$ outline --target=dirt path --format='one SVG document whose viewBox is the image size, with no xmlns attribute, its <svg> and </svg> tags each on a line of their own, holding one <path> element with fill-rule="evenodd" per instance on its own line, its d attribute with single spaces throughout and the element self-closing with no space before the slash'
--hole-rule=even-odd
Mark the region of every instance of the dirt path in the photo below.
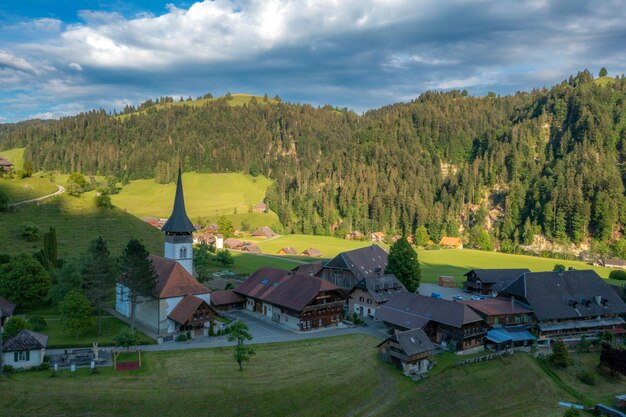
<svg viewBox="0 0 626 417">
<path fill-rule="evenodd" d="M 388 405 L 395 400 L 395 396 L 396 392 L 395 383 L 392 376 L 383 369 L 379 375 L 379 381 L 377 387 L 370 398 L 362 403 L 356 406 L 348 416 L 349 417 L 369 417 L 377 415 L 381 411 Z"/>
<path fill-rule="evenodd" d="M 9 207 L 11 207 L 25 204 L 33 202 L 41 201 L 63 193 L 65 192 L 65 188 L 61 185 L 57 185 L 58 187 L 57 191 L 54 193 L 50 194 L 40 197 L 32 199 L 26 200 L 21 201 L 8 204 Z"/>
</svg>

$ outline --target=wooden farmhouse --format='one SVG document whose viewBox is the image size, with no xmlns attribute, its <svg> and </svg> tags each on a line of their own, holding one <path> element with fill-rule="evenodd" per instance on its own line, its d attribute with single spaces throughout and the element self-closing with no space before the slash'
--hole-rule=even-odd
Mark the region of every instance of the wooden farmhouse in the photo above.
<svg viewBox="0 0 626 417">
<path fill-rule="evenodd" d="M 426 333 L 421 329 L 414 329 L 395 333 L 378 345 L 379 351 L 379 356 L 384 360 L 392 364 L 403 371 L 406 376 L 418 376 L 424 374 L 433 367 L 432 363 L 429 358 L 435 348 Z"/>
<path fill-rule="evenodd" d="M 514 297 L 516 302 L 520 302 L 532 310 L 536 320 L 532 327 L 539 336 L 537 343 L 541 345 L 549 345 L 553 339 L 565 339 L 576 340 L 583 336 L 594 337 L 607 330 L 624 327 L 625 322 L 623 317 L 626 313 L 626 304 L 612 288 L 593 270 L 571 270 L 569 271 L 524 273 L 503 287 L 498 294 L 498 298 L 507 299 Z"/>
<path fill-rule="evenodd" d="M 379 232 L 374 232 L 370 234 L 370 240 L 373 242 L 383 242 L 385 237 L 385 233 L 378 231 Z"/>
<path fill-rule="evenodd" d="M 254 253 L 258 254 L 262 252 L 260 248 L 258 246 L 254 245 L 245 245 L 240 249 L 245 252 Z"/>
<path fill-rule="evenodd" d="M 303 256 L 312 257 L 321 257 L 322 255 L 321 251 L 315 248 L 310 248 L 305 250 L 299 255 Z"/>
<path fill-rule="evenodd" d="M 364 238 L 365 237 L 363 233 L 359 231 L 353 231 L 348 233 L 343 237 L 347 240 L 363 240 Z"/>
<path fill-rule="evenodd" d="M 16 304 L 10 301 L 0 297 L 0 326 L 3 326 L 11 317 L 17 306 Z"/>
<path fill-rule="evenodd" d="M 372 245 L 370 246 L 340 253 L 334 258 L 326 263 L 322 269 L 317 275 L 348 291 L 355 287 L 361 280 L 367 277 L 374 277 L 383 275 L 387 264 L 388 254 L 379 245 Z"/>
<path fill-rule="evenodd" d="M 295 248 L 291 247 L 283 247 L 285 248 L 281 248 L 277 253 L 280 255 L 298 255 L 298 251 Z"/>
<path fill-rule="evenodd" d="M 237 249 L 237 250 L 241 249 L 244 245 L 244 244 L 241 240 L 234 238 L 229 238 L 225 240 L 224 241 L 224 247 L 230 249 Z"/>
<path fill-rule="evenodd" d="M 347 296 L 345 292 L 336 286 L 325 280 L 310 276 L 280 269 L 265 267 L 255 272 L 244 282 L 233 291 L 245 298 L 245 308 L 262 315 L 276 322 L 297 330 L 308 330 L 322 327 L 335 326 L 343 320 L 343 309 Z"/>
<path fill-rule="evenodd" d="M 8 172 L 12 170 L 13 164 L 8 160 L 1 156 L 0 157 L 0 172 Z"/>
<path fill-rule="evenodd" d="M 220 291 L 215 291 L 211 293 L 211 306 L 217 311 L 223 311 L 238 310 L 243 309 L 246 301 L 245 297 L 237 293 L 233 290 L 224 290 Z"/>
<path fill-rule="evenodd" d="M 252 233 L 253 238 L 254 237 L 269 238 L 275 237 L 277 235 L 276 234 L 272 229 L 267 226 L 264 226 Z"/>
<path fill-rule="evenodd" d="M 252 208 L 253 213 L 266 213 L 268 212 L 268 208 L 266 204 L 262 202 L 261 202 L 257 204 Z"/>
<path fill-rule="evenodd" d="M 519 269 L 474 269 L 463 275 L 467 278 L 464 284 L 464 290 L 467 292 L 478 294 L 491 296 L 496 294 L 499 287 L 505 283 L 514 280 L 524 273 L 531 271 L 526 268 Z"/>
<path fill-rule="evenodd" d="M 365 277 L 349 292 L 349 313 L 355 313 L 360 316 L 365 316 L 373 318 L 376 316 L 376 312 L 379 307 L 398 294 L 407 291 L 403 284 L 393 274 Z"/>
<path fill-rule="evenodd" d="M 468 306 L 458 302 L 412 294 L 408 292 L 399 294 L 380 307 L 377 312 L 377 318 L 399 331 L 418 329 L 424 330 L 432 342 L 444 348 L 460 352 L 471 352 L 483 349 L 484 340 L 487 330 L 486 324 L 480 316 Z"/>
<path fill-rule="evenodd" d="M 608 268 L 621 269 L 626 269 L 626 261 L 621 259 L 605 259 L 602 265 Z"/>
<path fill-rule="evenodd" d="M 3 360 L 3 364 L 11 366 L 17 369 L 25 369 L 41 365 L 44 358 L 48 340 L 48 336 L 28 330 L 23 330 L 4 341 L 2 348 Z"/>
<path fill-rule="evenodd" d="M 457 237 L 451 237 L 445 236 L 440 239 L 439 245 L 445 248 L 461 249 L 463 248 L 463 244 L 461 239 Z"/>
</svg>

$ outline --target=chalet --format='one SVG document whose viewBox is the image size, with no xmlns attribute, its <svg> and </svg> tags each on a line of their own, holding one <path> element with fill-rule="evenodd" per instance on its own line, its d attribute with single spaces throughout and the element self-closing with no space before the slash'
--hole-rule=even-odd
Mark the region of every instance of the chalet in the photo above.
<svg viewBox="0 0 626 417">
<path fill-rule="evenodd" d="M 241 249 L 244 245 L 244 244 L 241 240 L 234 238 L 229 238 L 225 240 L 224 241 L 224 246 L 225 248 L 234 249 Z"/>
<path fill-rule="evenodd" d="M 595 337 L 601 332 L 615 328 L 623 327 L 625 322 L 622 317 L 626 312 L 626 305 L 610 286 L 592 270 L 571 270 L 567 271 L 524 273 L 503 287 L 499 294 L 499 298 L 512 298 L 526 305 L 532 310 L 536 320 L 534 328 L 539 336 L 538 343 L 549 345 L 553 338 L 565 338 L 576 340 L 582 336 Z"/>
<path fill-rule="evenodd" d="M 3 364 L 22 369 L 29 368 L 41 365 L 44 358 L 48 340 L 48 336 L 28 330 L 21 330 L 20 332 L 5 340 L 2 347 L 3 360 Z"/>
<path fill-rule="evenodd" d="M 383 242 L 385 237 L 385 233 L 378 231 L 380 232 L 374 232 L 370 234 L 370 240 L 373 242 Z"/>
<path fill-rule="evenodd" d="M 13 164 L 8 160 L 3 157 L 0 156 L 0 171 L 3 172 L 8 172 L 12 170 Z"/>
<path fill-rule="evenodd" d="M 474 293 L 485 295 L 495 295 L 499 287 L 517 278 L 521 275 L 531 271 L 526 268 L 522 268 L 520 269 L 474 269 L 463 275 L 468 278 L 464 284 L 464 291 Z"/>
<path fill-rule="evenodd" d="M 317 275 L 322 278 L 326 279 L 336 285 L 349 291 L 359 282 L 366 277 L 379 276 L 383 274 L 387 264 L 388 253 L 376 244 L 371 246 L 340 253 L 334 258 L 326 263 L 322 269 Z"/>
<path fill-rule="evenodd" d="M 322 269 L 326 261 L 315 261 L 313 262 L 308 262 L 301 264 L 293 269 L 291 271 L 311 276 L 316 276 Z"/>
<path fill-rule="evenodd" d="M 322 255 L 321 251 L 315 248 L 310 248 L 305 250 L 299 255 L 303 256 L 314 257 L 321 257 Z"/>
<path fill-rule="evenodd" d="M 422 375 L 432 368 L 432 363 L 428 358 L 436 348 L 422 329 L 414 329 L 396 333 L 378 345 L 379 351 L 379 356 L 384 360 L 392 364 L 402 370 L 405 375 L 410 376 Z"/>
<path fill-rule="evenodd" d="M 461 239 L 457 237 L 451 237 L 445 236 L 440 239 L 439 245 L 445 248 L 463 249 L 463 244 Z"/>
<path fill-rule="evenodd" d="M 264 226 L 252 233 L 253 238 L 254 237 L 269 238 L 276 236 L 276 235 L 272 229 L 266 226 Z"/>
<path fill-rule="evenodd" d="M 14 303 L 1 297 L 0 298 L 0 327 L 4 325 L 6 321 L 7 321 L 11 318 L 14 311 L 17 305 Z"/>
<path fill-rule="evenodd" d="M 219 229 L 217 224 L 210 224 L 206 227 L 205 232 L 209 233 L 214 234 L 218 233 Z"/>
<path fill-rule="evenodd" d="M 283 247 L 285 248 L 281 248 L 277 253 L 281 255 L 298 255 L 298 251 L 295 248 L 291 247 Z"/>
<path fill-rule="evenodd" d="M 193 240 L 194 244 L 200 244 L 202 243 L 207 244 L 211 244 L 215 245 L 216 249 L 223 249 L 224 245 L 224 238 L 222 234 L 216 234 L 208 232 L 204 232 L 195 236 Z"/>
<path fill-rule="evenodd" d="M 348 233 L 343 237 L 347 240 L 363 240 L 364 238 L 364 236 L 362 232 L 358 231 L 353 231 Z"/>
<path fill-rule="evenodd" d="M 377 312 L 377 318 L 393 328 L 400 331 L 419 329 L 423 329 L 429 337 L 432 342 L 446 348 L 459 352 L 468 353 L 482 349 L 487 329 L 484 321 L 476 312 L 466 305 L 458 302 L 412 294 L 407 292 L 399 294 L 380 307 Z"/>
<path fill-rule="evenodd" d="M 245 245 L 242 247 L 242 251 L 251 253 L 255 253 L 257 254 L 262 252 L 260 248 L 258 246 L 254 245 Z"/>
<path fill-rule="evenodd" d="M 210 307 L 210 290 L 196 280 L 193 275 L 193 262 L 192 233 L 196 230 L 185 212 L 181 170 L 179 166 L 178 180 L 172 213 L 162 229 L 165 234 L 164 257 L 149 255 L 157 276 L 157 282 L 150 296 L 141 298 L 134 308 L 135 319 L 156 334 L 171 334 L 183 331 L 191 331 L 193 335 L 205 333 L 216 312 Z M 124 279 L 122 275 L 116 286 L 116 310 L 123 316 L 130 317 L 132 308 L 129 298 L 129 289 L 124 283 Z"/>
<path fill-rule="evenodd" d="M 392 274 L 386 275 L 365 277 L 349 292 L 349 312 L 364 316 L 375 317 L 376 311 L 379 307 L 398 294 L 407 291 L 403 284 Z"/>
<path fill-rule="evenodd" d="M 261 202 L 257 204 L 252 208 L 253 213 L 266 213 L 268 212 L 268 208 L 266 204 L 262 202 Z"/>
<path fill-rule="evenodd" d="M 234 309 L 243 309 L 246 301 L 246 298 L 232 290 L 224 290 L 222 291 L 215 291 L 211 293 L 211 306 L 217 311 L 228 311 Z"/>
<path fill-rule="evenodd" d="M 626 269 L 626 261 L 621 259 L 607 259 L 603 261 L 603 266 L 609 268 L 622 269 Z"/>
<path fill-rule="evenodd" d="M 323 327 L 335 326 L 343 320 L 343 309 L 347 296 L 343 290 L 327 281 L 311 276 L 274 268 L 266 267 L 255 272 L 244 282 L 237 287 L 234 292 L 246 298 L 245 308 L 269 318 L 276 322 L 298 330 L 306 330 Z"/>
</svg>

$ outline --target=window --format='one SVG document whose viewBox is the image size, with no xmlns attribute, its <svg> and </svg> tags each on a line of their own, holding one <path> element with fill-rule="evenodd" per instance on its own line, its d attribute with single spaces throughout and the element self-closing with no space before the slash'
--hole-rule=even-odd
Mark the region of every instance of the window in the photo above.
<svg viewBox="0 0 626 417">
<path fill-rule="evenodd" d="M 364 299 L 361 295 L 361 297 L 359 297 L 359 301 L 362 302 L 364 301 Z"/>
<path fill-rule="evenodd" d="M 14 352 L 14 362 L 27 361 L 31 360 L 30 359 L 30 351 L 20 351 L 18 352 Z"/>
<path fill-rule="evenodd" d="M 181 248 L 180 251 L 180 258 L 183 259 L 187 258 L 187 248 Z"/>
</svg>

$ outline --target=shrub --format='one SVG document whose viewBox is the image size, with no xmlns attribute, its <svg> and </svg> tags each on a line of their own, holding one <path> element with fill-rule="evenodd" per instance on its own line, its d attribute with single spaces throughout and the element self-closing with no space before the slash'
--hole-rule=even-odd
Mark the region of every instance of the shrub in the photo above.
<svg viewBox="0 0 626 417">
<path fill-rule="evenodd" d="M 9 365 L 4 365 L 3 368 L 3 372 L 8 373 L 14 372 L 15 370 L 15 368 L 13 366 Z"/>
<path fill-rule="evenodd" d="M 137 332 L 133 331 L 129 328 L 125 328 L 125 329 L 121 331 L 118 335 L 116 335 L 114 340 L 116 346 L 120 347 L 124 347 L 128 349 L 132 346 L 137 345 L 139 341 L 139 336 Z"/>
<path fill-rule="evenodd" d="M 102 208 L 109 208 L 109 209 L 113 208 L 113 207 L 110 196 L 106 194 L 101 194 L 95 197 L 95 203 L 97 207 Z"/>
<path fill-rule="evenodd" d="M 569 350 L 568 352 L 567 345 L 561 340 L 557 340 L 553 343 L 552 350 L 552 354 L 550 359 L 555 366 L 563 367 L 567 367 L 571 362 L 569 355 Z"/>
<path fill-rule="evenodd" d="M 620 280 L 626 281 L 626 271 L 622 270 L 612 270 L 609 275 L 609 279 Z"/>
<path fill-rule="evenodd" d="M 580 381 L 587 385 L 594 386 L 595 384 L 595 376 L 593 372 L 585 369 L 578 372 L 577 377 Z"/>
<path fill-rule="evenodd" d="M 31 222 L 30 223 L 26 223 L 21 225 L 20 227 L 21 231 L 21 237 L 27 241 L 35 241 L 39 239 L 39 227 L 35 224 Z"/>
<path fill-rule="evenodd" d="M 28 323 L 31 329 L 35 331 L 40 331 L 46 328 L 47 324 L 45 320 L 42 316 L 37 315 L 29 318 L 28 319 Z"/>
<path fill-rule="evenodd" d="M 26 321 L 19 317 L 14 317 L 8 320 L 4 326 L 4 334 L 5 338 L 8 338 L 14 336 L 27 327 Z"/>
<path fill-rule="evenodd" d="M 183 342 L 187 341 L 187 337 L 186 334 L 181 334 L 177 336 L 175 340 L 177 342 Z"/>
<path fill-rule="evenodd" d="M 9 198 L 7 194 L 1 190 L 0 191 L 0 212 L 5 211 L 9 210 L 8 209 Z"/>
<path fill-rule="evenodd" d="M 42 363 L 34 368 L 35 370 L 44 371 L 49 370 L 50 366 L 49 362 L 42 362 Z"/>
</svg>

